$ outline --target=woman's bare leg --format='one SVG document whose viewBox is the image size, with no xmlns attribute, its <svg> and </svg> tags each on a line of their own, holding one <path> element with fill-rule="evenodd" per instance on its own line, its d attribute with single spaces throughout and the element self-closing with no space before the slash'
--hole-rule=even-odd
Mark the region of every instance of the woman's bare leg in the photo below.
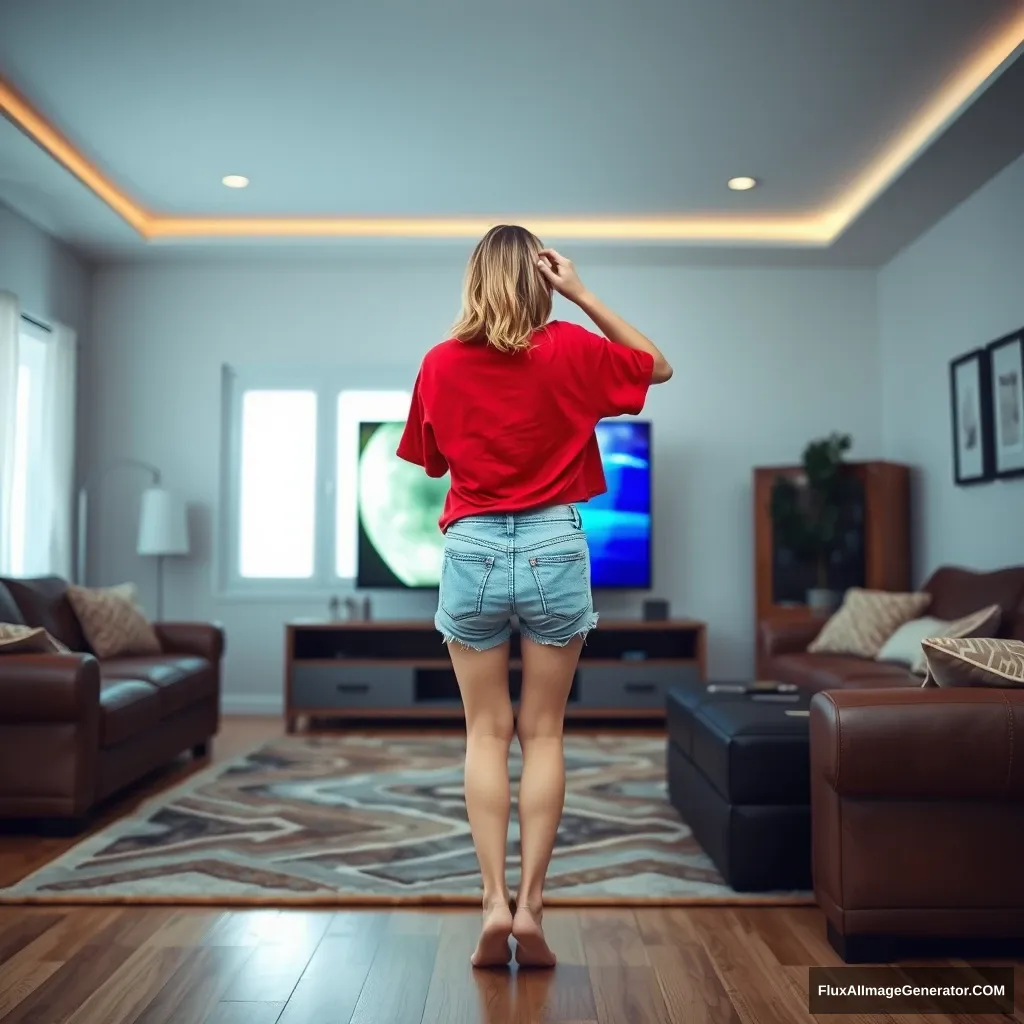
<svg viewBox="0 0 1024 1024">
<path fill-rule="evenodd" d="M 583 642 L 579 636 L 564 647 L 534 643 L 524 637 L 522 641 L 523 683 L 517 730 L 523 754 L 523 767 L 519 791 L 522 876 L 512 931 L 517 941 L 516 959 L 522 966 L 554 966 L 555 958 L 544 937 L 541 925 L 544 883 L 564 805 L 565 785 L 563 730 L 565 708 Z"/>
<path fill-rule="evenodd" d="M 505 865 L 510 806 L 508 757 L 514 726 L 508 679 L 509 643 L 484 651 L 474 651 L 452 641 L 449 650 L 465 709 L 467 732 L 464 786 L 468 818 L 483 880 L 483 924 L 480 940 L 471 960 L 476 967 L 505 965 L 512 959 L 508 941 L 512 928 L 512 917 L 505 877 Z"/>
</svg>

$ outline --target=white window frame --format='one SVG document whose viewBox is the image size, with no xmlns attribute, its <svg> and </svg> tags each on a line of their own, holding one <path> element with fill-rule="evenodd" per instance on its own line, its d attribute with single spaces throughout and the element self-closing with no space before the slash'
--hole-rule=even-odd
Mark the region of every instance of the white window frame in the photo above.
<svg viewBox="0 0 1024 1024">
<path fill-rule="evenodd" d="M 355 579 L 338 577 L 336 536 L 337 508 L 338 425 L 337 412 L 339 394 L 348 391 L 377 391 L 410 395 L 416 367 L 358 367 L 272 365 L 239 367 L 224 365 L 222 372 L 221 493 L 215 549 L 215 575 L 218 595 L 228 598 L 310 601 L 355 590 Z M 317 491 L 314 534 L 314 569 L 312 577 L 280 579 L 243 577 L 240 571 L 242 397 L 249 390 L 297 390 L 314 392 L 317 396 L 316 469 Z"/>
</svg>

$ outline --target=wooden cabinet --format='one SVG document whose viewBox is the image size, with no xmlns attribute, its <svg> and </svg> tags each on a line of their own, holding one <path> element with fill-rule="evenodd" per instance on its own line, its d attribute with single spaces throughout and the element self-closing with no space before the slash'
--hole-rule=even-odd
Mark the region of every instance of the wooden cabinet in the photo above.
<svg viewBox="0 0 1024 1024">
<path fill-rule="evenodd" d="M 462 718 L 462 705 L 449 657 L 432 622 L 306 622 L 292 622 L 286 626 L 285 711 L 289 731 L 294 731 L 299 719 L 415 719 Z M 587 637 L 566 709 L 568 718 L 643 719 L 664 720 L 666 691 L 678 682 L 705 678 L 705 623 L 686 620 L 657 622 L 631 621 L 604 622 Z M 518 701 L 522 678 L 519 635 L 514 633 L 510 646 L 510 697 Z"/>
<path fill-rule="evenodd" d="M 911 582 L 910 539 L 910 469 L 904 465 L 883 461 L 849 462 L 847 471 L 856 479 L 858 496 L 845 529 L 843 550 L 830 569 L 830 588 L 843 592 L 852 586 L 891 591 L 909 591 Z M 805 604 L 806 589 L 815 585 L 811 571 L 794 564 L 776 542 L 770 511 L 771 490 L 777 475 L 799 477 L 803 470 L 798 466 L 757 467 L 753 473 L 755 556 L 755 624 L 767 619 L 778 621 L 805 621 L 816 616 Z"/>
</svg>

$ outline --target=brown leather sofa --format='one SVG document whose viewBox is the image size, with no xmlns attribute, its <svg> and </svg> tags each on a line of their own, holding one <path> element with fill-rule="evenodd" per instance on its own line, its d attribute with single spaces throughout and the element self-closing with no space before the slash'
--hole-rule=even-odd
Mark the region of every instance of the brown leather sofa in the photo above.
<svg viewBox="0 0 1024 1024">
<path fill-rule="evenodd" d="M 902 956 L 941 953 L 959 956 L 1002 954 L 1021 949 L 1024 928 L 1024 689 L 905 689 L 837 690 L 813 695 L 810 710 L 812 858 L 815 898 L 826 916 L 829 941 L 847 962 L 881 962 Z"/>
<path fill-rule="evenodd" d="M 65 819 L 65 829 L 81 828 L 94 805 L 187 750 L 202 757 L 219 726 L 220 676 L 225 637 L 217 625 L 198 623 L 157 623 L 154 627 L 162 645 L 161 655 L 99 660 L 92 655 L 67 596 L 65 580 L 52 577 L 27 580 L 0 579 L 0 621 L 41 626 L 76 653 L 68 655 L 0 655 L 0 818 Z"/>
<path fill-rule="evenodd" d="M 759 663 L 761 676 L 780 682 L 792 683 L 813 691 L 849 688 L 864 689 L 920 686 L 923 680 L 900 665 L 849 656 L 807 653 L 807 648 L 822 627 L 823 620 L 785 623 L 766 621 L 759 626 Z M 1003 610 L 1003 619 L 997 635 L 1024 640 L 1024 566 L 985 573 L 954 567 L 939 568 L 921 588 L 933 596 L 925 615 L 952 621 L 992 604 L 999 604 Z"/>
</svg>

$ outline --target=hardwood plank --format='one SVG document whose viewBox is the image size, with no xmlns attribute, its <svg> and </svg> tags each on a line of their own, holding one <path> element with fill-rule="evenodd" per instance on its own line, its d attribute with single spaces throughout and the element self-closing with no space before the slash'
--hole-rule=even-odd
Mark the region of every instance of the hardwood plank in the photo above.
<svg viewBox="0 0 1024 1024">
<path fill-rule="evenodd" d="M 130 906 L 119 909 L 111 921 L 93 941 L 97 944 L 109 944 L 134 949 L 142 945 L 148 945 L 159 931 L 175 918 L 176 911 L 169 907 L 138 907 Z"/>
<path fill-rule="evenodd" d="M 660 989 L 653 969 L 649 966 L 630 966 L 606 964 L 589 966 L 589 972 L 596 1009 L 596 1017 L 599 1024 L 656 1024 L 675 1024 L 678 1019 L 671 1017 Z"/>
<path fill-rule="evenodd" d="M 647 954 L 671 1018 L 694 1024 L 739 1024 L 739 1017 L 685 910 L 659 910 L 638 911 L 637 917 Z"/>
<path fill-rule="evenodd" d="M 202 1024 L 276 1024 L 285 1004 L 278 1002 L 256 1001 L 239 1001 L 235 1002 L 219 1002 Z"/>
<path fill-rule="evenodd" d="M 475 948 L 480 929 L 480 913 L 476 911 L 470 913 L 452 913 L 441 916 L 439 938 L 421 1019 L 423 1024 L 487 1024 L 491 1021 L 511 1022 L 513 1007 L 513 976 L 509 970 L 475 971 L 470 967 L 470 956 Z"/>
<path fill-rule="evenodd" d="M 137 1018 L 134 1024 L 202 1024 L 220 1000 L 222 995 L 252 953 L 250 946 L 200 948 L 189 950 L 183 962 Z"/>
<path fill-rule="evenodd" d="M 312 949 L 305 947 L 291 948 L 285 945 L 268 944 L 257 947 L 234 976 L 221 998 L 226 1002 L 278 1002 L 284 1005 L 291 996 L 312 956 Z"/>
<path fill-rule="evenodd" d="M 31 961 L 26 963 L 22 969 L 12 974 L 0 984 L 0 1020 L 6 1019 L 7 1015 L 17 1006 L 47 981 L 61 966 L 60 962 L 44 961 Z"/>
<path fill-rule="evenodd" d="M 19 955 L 41 960 L 64 962 L 70 959 L 87 944 L 97 943 L 99 936 L 121 915 L 121 908 L 69 908 L 55 926 L 46 931 Z"/>
<path fill-rule="evenodd" d="M 397 910 L 392 913 L 388 928 L 391 935 L 420 935 L 436 937 L 440 935 L 442 918 L 445 911 L 434 908 L 419 910 Z"/>
<path fill-rule="evenodd" d="M 522 1024 L 597 1019 L 597 1012 L 589 969 L 586 963 L 581 926 L 582 914 L 576 911 L 551 909 L 544 914 L 545 933 L 558 958 L 558 964 L 553 971 L 519 971 L 516 986 L 517 1019 Z"/>
<path fill-rule="evenodd" d="M 326 935 L 316 949 L 287 1003 L 278 1024 L 335 1024 L 349 1021 L 353 1014 L 378 949 L 382 932 L 375 929 L 372 921 L 367 920 L 365 932 L 354 931 L 350 934 Z"/>
<path fill-rule="evenodd" d="M 636 916 L 632 910 L 622 909 L 601 909 L 588 912 L 585 927 L 582 932 L 582 939 L 585 961 L 590 968 L 606 966 L 647 967 L 648 963 Z"/>
<path fill-rule="evenodd" d="M 0 922 L 0 967 L 23 949 L 31 944 L 44 933 L 59 923 L 63 918 L 63 914 L 50 912 L 28 912 L 18 916 L 4 915 Z"/>
<path fill-rule="evenodd" d="M 225 911 L 207 933 L 203 940 L 203 945 L 220 946 L 258 946 L 266 938 L 272 938 L 283 913 L 279 910 L 245 910 Z"/>
<path fill-rule="evenodd" d="M 133 1022 L 163 987 L 185 959 L 186 951 L 179 948 L 158 948 L 143 946 L 132 955 L 88 996 L 65 1020 L 65 1024 L 118 1024 L 122 1022 Z"/>
<path fill-rule="evenodd" d="M 202 944 L 206 938 L 220 922 L 222 915 L 221 911 L 191 908 L 185 908 L 175 913 L 149 940 L 148 945 L 167 947 L 192 947 Z"/>
<path fill-rule="evenodd" d="M 438 939 L 430 936 L 392 936 L 389 931 L 384 937 L 369 971 L 349 1024 L 379 1024 L 385 1020 L 390 1024 L 420 1024 L 435 963 Z"/>
<path fill-rule="evenodd" d="M 745 931 L 732 908 L 693 908 L 688 917 L 743 1024 L 793 1024 L 797 1021 L 811 1021 L 806 999 L 797 998 L 788 981 L 780 977 L 781 967 L 756 933 Z"/>
<path fill-rule="evenodd" d="M 71 1014 L 131 956 L 132 950 L 120 945 L 85 945 L 45 981 L 14 1007 L 13 1011 L 4 1018 L 4 1024 L 63 1024 Z"/>
</svg>

